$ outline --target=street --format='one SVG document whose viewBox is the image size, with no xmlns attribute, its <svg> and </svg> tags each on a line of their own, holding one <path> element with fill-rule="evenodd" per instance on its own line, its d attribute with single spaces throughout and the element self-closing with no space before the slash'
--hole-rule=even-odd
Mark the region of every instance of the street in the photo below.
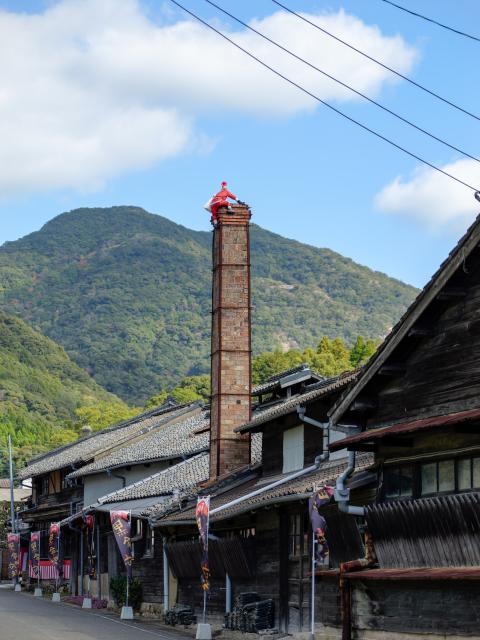
<svg viewBox="0 0 480 640">
<path fill-rule="evenodd" d="M 153 622 L 141 623 L 133 621 L 124 622 L 98 610 L 92 611 L 83 610 L 75 606 L 63 604 L 55 604 L 42 598 L 35 598 L 30 594 L 16 593 L 8 589 L 0 589 L 0 640 L 145 640 L 150 637 L 166 640 L 180 640 L 187 637 L 176 631 L 168 632 L 156 628 Z"/>
</svg>

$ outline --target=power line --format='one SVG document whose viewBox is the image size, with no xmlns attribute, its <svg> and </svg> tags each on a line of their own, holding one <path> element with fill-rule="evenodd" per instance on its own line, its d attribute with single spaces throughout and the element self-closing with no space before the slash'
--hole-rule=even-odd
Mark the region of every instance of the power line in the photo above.
<svg viewBox="0 0 480 640">
<path fill-rule="evenodd" d="M 425 92 L 441 101 L 471 117 L 479 121 L 480 121 L 480 117 L 447 99 L 410 78 L 406 76 L 352 45 L 331 33 L 324 28 L 313 22 L 304 16 L 296 12 L 277 0 L 272 0 L 272 2 L 281 7 L 288 12 L 339 42 L 382 67 L 401 78 Z"/>
<path fill-rule="evenodd" d="M 318 72 L 351 91 L 393 116 L 431 138 L 473 160 L 480 163 L 480 159 L 446 141 L 409 120 L 361 92 L 355 89 L 346 83 L 333 76 L 301 57 L 290 50 L 264 34 L 221 7 L 211 0 L 204 0 L 210 5 L 214 7 L 237 22 L 275 46 L 308 66 Z"/>
<path fill-rule="evenodd" d="M 328 103 L 272 67 L 247 50 L 196 14 L 185 7 L 176 0 L 170 0 L 171 2 L 214 32 L 261 65 L 290 84 L 344 118 L 353 123 L 382 140 L 420 162 L 468 188 L 476 193 L 478 189 L 451 174 L 430 162 L 410 151 L 362 123 L 356 120 L 339 109 Z"/>
<path fill-rule="evenodd" d="M 476 41 L 480 42 L 480 38 L 467 33 L 444 24 L 436 20 L 416 12 L 389 0 L 381 0 L 384 2 L 394 7 L 412 15 L 434 24 L 438 26 L 462 36 L 469 38 Z"/>
</svg>

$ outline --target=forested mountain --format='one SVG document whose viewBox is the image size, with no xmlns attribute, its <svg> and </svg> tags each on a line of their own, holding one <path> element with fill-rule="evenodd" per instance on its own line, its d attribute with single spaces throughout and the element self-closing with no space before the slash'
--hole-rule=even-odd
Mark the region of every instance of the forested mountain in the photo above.
<svg viewBox="0 0 480 640">
<path fill-rule="evenodd" d="M 79 209 L 57 216 L 38 231 L 0 248 L 0 306 L 16 314 L 63 346 L 71 358 L 94 377 L 104 387 L 131 402 L 139 403 L 184 376 L 208 371 L 211 276 L 211 233 L 193 231 L 139 208 L 126 206 L 101 209 Z M 253 333 L 255 353 L 279 348 L 306 347 L 317 343 L 323 335 L 340 336 L 352 344 L 358 334 L 373 338 L 383 336 L 398 318 L 417 292 L 414 288 L 357 264 L 328 249 L 319 249 L 285 238 L 252 225 L 252 255 Z"/>
<path fill-rule="evenodd" d="M 78 407 L 106 403 L 118 403 L 119 399 L 102 389 L 89 375 L 70 360 L 62 347 L 33 330 L 20 319 L 0 311 L 0 454 L 3 450 L 9 433 L 12 437 L 16 458 L 19 463 L 33 454 L 59 445 L 77 437 L 77 433 L 67 427 L 75 420 L 75 411 Z M 5 472 L 4 466 L 5 456 L 0 455 L 0 472 Z"/>
</svg>

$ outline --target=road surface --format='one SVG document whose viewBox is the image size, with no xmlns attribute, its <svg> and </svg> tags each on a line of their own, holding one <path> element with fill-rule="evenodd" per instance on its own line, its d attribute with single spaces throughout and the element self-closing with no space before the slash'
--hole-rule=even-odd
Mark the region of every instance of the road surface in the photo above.
<svg viewBox="0 0 480 640">
<path fill-rule="evenodd" d="M 161 640 L 184 640 L 187 636 L 175 631 L 169 632 L 156 628 L 154 623 L 145 623 L 122 621 L 99 610 L 83 610 L 74 605 L 56 604 L 42 598 L 37 598 L 25 593 L 16 593 L 8 589 L 0 588 L 0 640 Z"/>
</svg>

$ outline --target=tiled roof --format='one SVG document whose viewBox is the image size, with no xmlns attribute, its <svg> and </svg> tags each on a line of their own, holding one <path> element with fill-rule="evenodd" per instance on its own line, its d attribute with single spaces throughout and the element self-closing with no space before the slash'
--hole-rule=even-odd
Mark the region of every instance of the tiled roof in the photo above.
<svg viewBox="0 0 480 640">
<path fill-rule="evenodd" d="M 117 491 L 100 498 L 98 502 L 105 503 L 137 499 L 156 495 L 160 496 L 168 494 L 176 490 L 181 491 L 193 487 L 198 483 L 206 481 L 209 475 L 209 453 L 201 453 L 177 464 Z"/>
<path fill-rule="evenodd" d="M 273 504 L 288 497 L 304 496 L 312 493 L 315 485 L 322 484 L 334 484 L 337 478 L 345 469 L 347 465 L 346 461 L 335 460 L 324 462 L 318 470 L 276 487 L 270 490 L 250 498 L 246 497 L 242 502 L 211 515 L 211 522 L 222 520 L 265 506 Z M 241 497 L 246 496 L 280 478 L 280 476 L 275 478 L 251 478 L 242 484 L 211 498 L 210 505 L 211 511 Z M 155 519 L 155 524 L 159 526 L 165 526 L 172 524 L 188 523 L 194 520 L 195 514 L 195 508 L 194 504 L 180 511 L 172 509 L 173 503 L 167 511 L 168 505 L 164 504 L 156 511 L 150 508 L 149 515 Z M 357 475 L 373 466 L 374 458 L 373 454 L 362 454 L 357 457 L 356 471 Z M 292 474 L 285 474 L 285 478 Z"/>
<path fill-rule="evenodd" d="M 281 379 L 293 374 L 306 370 L 309 370 L 309 366 L 304 363 L 300 365 L 281 372 L 270 377 L 263 383 L 254 387 L 252 390 L 252 395 L 254 396 L 266 393 L 276 388 L 277 384 Z"/>
<path fill-rule="evenodd" d="M 197 455 L 117 491 L 99 498 L 99 502 L 104 503 L 143 498 L 156 495 L 161 496 L 177 491 L 184 494 L 189 494 L 195 491 L 197 485 L 209 479 L 209 453 L 205 452 Z M 252 464 L 257 464 L 261 459 L 261 436 L 255 435 L 252 439 Z"/>
<path fill-rule="evenodd" d="M 69 474 L 68 479 L 97 473 L 106 469 L 110 469 L 136 463 L 188 456 L 207 450 L 209 446 L 209 432 L 194 435 L 197 430 L 205 428 L 209 425 L 209 410 L 197 410 L 194 415 L 189 415 L 183 420 L 177 418 L 178 412 L 164 419 L 135 441 L 99 457 L 93 462 Z"/>
<path fill-rule="evenodd" d="M 91 460 L 99 452 L 118 445 L 137 435 L 144 429 L 148 429 L 159 421 L 160 417 L 166 414 L 173 416 L 183 411 L 188 405 L 184 405 L 173 407 L 169 405 L 168 407 L 160 407 L 141 414 L 129 420 L 122 422 L 61 447 L 33 459 L 22 469 L 18 473 L 18 477 L 22 479 L 46 473 L 53 470 L 62 468 Z"/>
<path fill-rule="evenodd" d="M 327 394 L 340 390 L 354 382 L 359 374 L 359 369 L 344 373 L 338 376 L 309 385 L 305 392 L 295 395 L 290 398 L 254 415 L 253 419 L 248 423 L 234 430 L 241 433 L 254 430 L 258 426 L 278 417 L 291 413 L 299 405 L 311 402 Z"/>
</svg>

